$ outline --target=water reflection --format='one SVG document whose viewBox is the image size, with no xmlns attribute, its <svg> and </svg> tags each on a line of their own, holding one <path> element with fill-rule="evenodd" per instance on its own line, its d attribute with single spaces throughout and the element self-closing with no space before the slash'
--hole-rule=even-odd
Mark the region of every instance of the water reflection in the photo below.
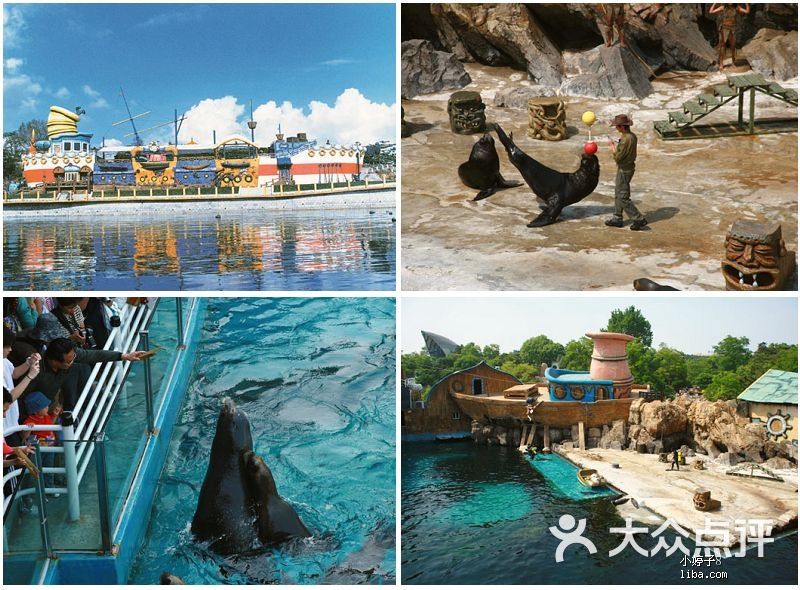
<svg viewBox="0 0 800 590">
<path fill-rule="evenodd" d="M 172 218 L 128 216 L 58 219 L 4 219 L 4 285 L 6 289 L 45 290 L 116 290 L 131 289 L 154 290 L 205 289 L 272 290 L 393 290 L 395 277 L 395 227 L 392 209 L 292 212 L 269 213 L 225 212 L 217 220 L 213 212 Z"/>
</svg>

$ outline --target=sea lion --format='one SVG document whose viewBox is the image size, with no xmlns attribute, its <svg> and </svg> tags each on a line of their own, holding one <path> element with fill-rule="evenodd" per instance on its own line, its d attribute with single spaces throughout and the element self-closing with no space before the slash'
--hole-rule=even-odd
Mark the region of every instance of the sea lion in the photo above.
<svg viewBox="0 0 800 590">
<path fill-rule="evenodd" d="M 499 172 L 499 160 L 493 139 L 490 134 L 485 134 L 474 144 L 468 161 L 461 164 L 458 169 L 459 178 L 466 186 L 481 190 L 472 200 L 476 201 L 484 199 L 492 195 L 498 190 L 520 186 L 522 183 L 506 181 Z"/>
<path fill-rule="evenodd" d="M 179 577 L 169 572 L 164 571 L 161 575 L 159 581 L 160 585 L 185 585 L 185 582 Z"/>
<path fill-rule="evenodd" d="M 310 537 L 311 534 L 300 519 L 293 508 L 278 494 L 272 473 L 261 457 L 250 451 L 246 451 L 242 457 L 247 478 L 249 489 L 253 498 L 253 505 L 256 516 L 256 525 L 260 541 L 265 544 L 281 543 L 292 538 Z"/>
<path fill-rule="evenodd" d="M 495 123 L 495 130 L 501 142 L 505 147 L 511 162 L 519 171 L 535 195 L 544 201 L 544 205 L 540 205 L 543 210 L 541 214 L 527 224 L 527 227 L 540 227 L 554 223 L 557 219 L 564 207 L 578 202 L 593 192 L 599 181 L 599 161 L 595 155 L 582 154 L 580 167 L 575 172 L 565 173 L 554 170 L 538 162 L 519 149 L 513 142 L 513 133 L 508 137 L 499 125 Z"/>
<path fill-rule="evenodd" d="M 249 421 L 245 413 L 238 409 L 230 398 L 223 399 L 206 475 L 201 489 L 196 511 L 191 524 L 191 531 L 199 541 L 210 541 L 209 548 L 223 555 L 243 552 L 252 549 L 261 542 L 281 542 L 297 529 L 296 525 L 287 525 L 288 519 L 281 514 L 273 523 L 271 507 L 276 500 L 284 501 L 277 495 L 271 473 L 262 460 L 254 455 Z M 303 534 L 297 536 L 308 536 L 308 530 L 302 527 Z M 274 538 L 269 532 L 273 530 L 279 532 Z"/>
<path fill-rule="evenodd" d="M 669 286 L 659 284 L 647 278 L 640 278 L 634 280 L 633 284 L 634 290 L 639 291 L 680 291 L 679 289 Z"/>
</svg>

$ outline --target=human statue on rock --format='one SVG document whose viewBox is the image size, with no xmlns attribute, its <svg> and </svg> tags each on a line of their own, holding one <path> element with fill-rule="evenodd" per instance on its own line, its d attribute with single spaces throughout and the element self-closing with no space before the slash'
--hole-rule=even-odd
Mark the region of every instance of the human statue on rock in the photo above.
<svg viewBox="0 0 800 590">
<path fill-rule="evenodd" d="M 614 37 L 614 29 L 616 28 L 620 46 L 626 47 L 623 29 L 625 21 L 625 14 L 626 4 L 597 4 L 596 6 L 600 17 L 599 24 L 604 37 L 605 46 L 609 47 L 613 45 Z"/>
<path fill-rule="evenodd" d="M 739 4 L 726 4 L 714 3 L 709 10 L 709 14 L 716 14 L 722 12 L 722 20 L 720 23 L 718 31 L 719 35 L 718 45 L 719 53 L 719 68 L 723 70 L 723 63 L 727 47 L 729 47 L 731 52 L 731 66 L 735 66 L 736 56 L 736 37 L 735 32 L 736 28 L 737 14 L 750 14 L 750 9 L 749 2 L 743 5 Z"/>
</svg>

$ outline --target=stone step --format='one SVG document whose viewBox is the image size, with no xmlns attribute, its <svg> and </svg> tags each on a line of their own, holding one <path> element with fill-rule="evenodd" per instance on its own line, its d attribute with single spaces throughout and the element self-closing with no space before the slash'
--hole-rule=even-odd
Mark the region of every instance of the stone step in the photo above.
<svg viewBox="0 0 800 590">
<path fill-rule="evenodd" d="M 684 102 L 682 106 L 687 113 L 690 113 L 695 116 L 706 114 L 707 109 L 695 100 L 691 101 Z"/>
<path fill-rule="evenodd" d="M 684 125 L 692 121 L 692 117 L 687 115 L 682 111 L 677 111 L 673 112 L 669 112 L 668 114 L 671 121 L 678 125 Z"/>
<path fill-rule="evenodd" d="M 725 84 L 715 85 L 713 88 L 714 93 L 719 96 L 724 98 L 731 97 L 737 95 L 737 91 L 729 85 Z"/>
</svg>

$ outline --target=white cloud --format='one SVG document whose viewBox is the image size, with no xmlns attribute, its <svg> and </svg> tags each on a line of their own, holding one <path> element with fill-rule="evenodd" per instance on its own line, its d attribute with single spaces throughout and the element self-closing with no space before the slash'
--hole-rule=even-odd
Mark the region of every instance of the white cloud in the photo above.
<svg viewBox="0 0 800 590">
<path fill-rule="evenodd" d="M 60 87 L 54 94 L 55 97 L 61 100 L 64 100 L 68 99 L 71 95 L 70 91 L 65 87 Z"/>
<path fill-rule="evenodd" d="M 4 77 L 3 84 L 3 88 L 4 108 L 11 112 L 18 110 L 21 114 L 30 112 L 36 115 L 42 115 L 36 112 L 38 105 L 38 98 L 42 91 L 42 86 L 26 74 L 21 74 Z"/>
<path fill-rule="evenodd" d="M 3 39 L 5 47 L 17 47 L 23 38 L 27 27 L 27 23 L 20 7 L 12 6 L 3 6 Z"/>
<path fill-rule="evenodd" d="M 24 62 L 24 60 L 20 58 L 9 58 L 4 61 L 4 66 L 6 70 L 10 73 L 15 72 Z"/>
<path fill-rule="evenodd" d="M 198 5 L 185 9 L 174 9 L 169 12 L 163 12 L 155 15 L 146 20 L 134 25 L 138 28 L 145 28 L 161 26 L 172 24 L 184 25 L 188 22 L 195 22 L 200 20 L 208 11 L 209 7 L 202 5 Z"/>
<path fill-rule="evenodd" d="M 322 143 L 328 140 L 336 144 L 350 145 L 357 141 L 365 144 L 384 139 L 394 140 L 395 134 L 395 106 L 372 102 L 355 89 L 344 90 L 332 106 L 319 101 L 311 101 L 307 110 L 297 107 L 286 101 L 279 105 L 273 100 L 257 107 L 252 115 L 258 123 L 255 134 L 258 143 L 271 143 L 275 138 L 279 123 L 285 136 L 295 135 L 299 132 L 306 132 L 308 137 Z M 227 96 L 219 99 L 205 99 L 188 110 L 180 134 L 181 141 L 187 141 L 192 138 L 201 143 L 211 143 L 213 129 L 218 141 L 230 135 L 238 135 L 250 138 L 250 132 L 246 125 L 247 118 L 245 104 L 239 104 L 235 97 Z"/>
<path fill-rule="evenodd" d="M 217 142 L 231 135 L 245 135 L 241 125 L 238 121 L 245 111 L 244 105 L 238 104 L 236 98 L 231 95 L 216 99 L 209 98 L 201 101 L 189 109 L 185 114 L 186 118 L 182 124 L 180 134 L 181 141 L 187 141 L 191 138 L 202 144 L 211 144 L 213 131 L 216 131 Z M 249 137 L 249 129 L 246 136 Z"/>
<path fill-rule="evenodd" d="M 82 88 L 83 91 L 88 97 L 97 99 L 96 98 L 100 97 L 100 93 L 92 88 L 92 87 L 88 85 L 84 85 Z"/>
<path fill-rule="evenodd" d="M 109 105 L 105 98 L 102 97 L 100 92 L 99 92 L 88 85 L 84 85 L 82 89 L 85 95 L 93 100 L 89 105 L 90 108 L 108 108 Z"/>
<path fill-rule="evenodd" d="M 355 61 L 350 59 L 342 58 L 337 58 L 330 60 L 321 62 L 321 66 L 334 66 L 345 65 L 355 63 Z"/>
</svg>

